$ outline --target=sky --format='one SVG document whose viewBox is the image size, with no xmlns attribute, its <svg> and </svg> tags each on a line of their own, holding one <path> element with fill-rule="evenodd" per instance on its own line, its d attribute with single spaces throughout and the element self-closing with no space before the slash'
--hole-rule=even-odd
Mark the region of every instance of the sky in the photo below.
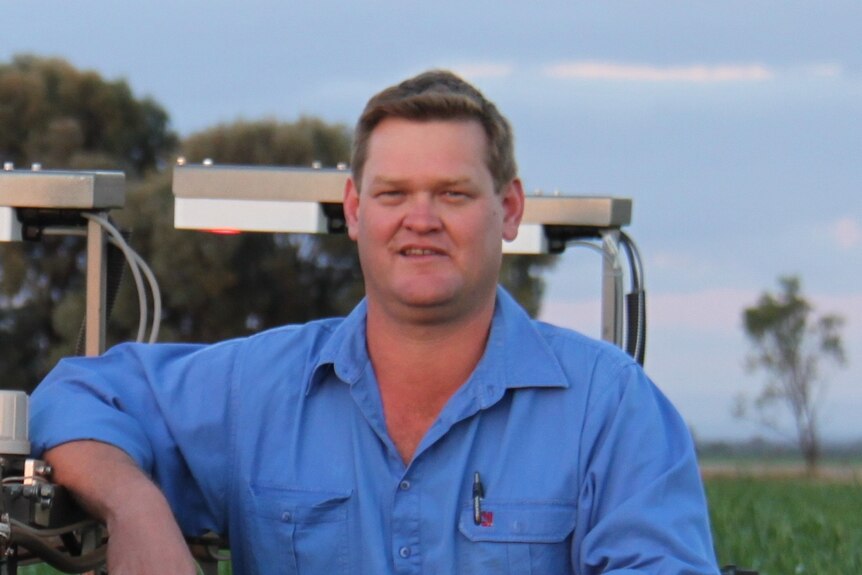
<svg viewBox="0 0 862 575">
<path fill-rule="evenodd" d="M 765 378 L 744 368 L 749 347 L 741 325 L 741 312 L 767 290 L 776 291 L 780 275 L 798 275 L 815 312 L 843 315 L 847 367 L 825 370 L 828 386 L 822 401 L 821 429 L 828 440 L 862 439 L 862 241 L 862 3 L 852 0 L 605 1 L 601 2 L 478 0 L 423 2 L 380 0 L 350 3 L 329 0 L 163 1 L 1 1 L 0 62 L 22 53 L 62 57 L 81 69 L 93 69 L 109 80 L 126 79 L 137 96 L 151 96 L 169 112 L 173 128 L 183 136 L 224 122 L 270 118 L 289 121 L 306 114 L 352 125 L 371 93 L 428 68 L 450 68 L 479 86 L 514 125 L 520 172 L 527 189 L 631 198 L 634 212 L 628 231 L 643 256 L 648 309 L 647 372 L 677 406 L 699 439 L 742 439 L 771 435 L 752 423 L 733 418 L 732 407 L 740 393 L 754 398 Z M 590 250 L 569 249 L 549 274 L 541 318 L 598 336 L 599 261 Z"/>
</svg>

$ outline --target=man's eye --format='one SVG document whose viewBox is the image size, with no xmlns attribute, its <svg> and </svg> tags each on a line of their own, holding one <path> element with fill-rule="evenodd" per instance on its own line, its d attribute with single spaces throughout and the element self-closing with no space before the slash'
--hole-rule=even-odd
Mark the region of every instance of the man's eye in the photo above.
<svg viewBox="0 0 862 575">
<path fill-rule="evenodd" d="M 451 199 L 463 199 L 468 197 L 468 194 L 465 192 L 457 190 L 446 190 L 443 195 Z"/>
</svg>

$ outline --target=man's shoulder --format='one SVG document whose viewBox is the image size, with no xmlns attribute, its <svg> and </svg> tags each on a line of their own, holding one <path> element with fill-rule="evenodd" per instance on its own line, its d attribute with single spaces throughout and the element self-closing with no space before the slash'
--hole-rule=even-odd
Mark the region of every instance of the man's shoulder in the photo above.
<svg viewBox="0 0 862 575">
<path fill-rule="evenodd" d="M 608 354 L 615 355 L 622 350 L 614 344 L 583 333 L 577 330 L 540 320 L 531 320 L 537 331 L 549 344 L 579 350 L 585 353 L 596 354 Z"/>
<path fill-rule="evenodd" d="M 570 384 L 578 382 L 591 386 L 597 384 L 602 387 L 620 384 L 627 378 L 622 376 L 624 372 L 631 371 L 641 377 L 642 370 L 635 360 L 622 349 L 610 342 L 594 338 L 572 329 L 533 319 L 533 326 L 556 360 Z"/>
<path fill-rule="evenodd" d="M 273 364 L 288 365 L 295 359 L 304 364 L 317 356 L 342 322 L 342 317 L 312 321 L 304 324 L 290 324 L 271 328 L 252 334 L 211 343 L 161 343 L 155 344 L 125 343 L 115 346 L 106 353 L 106 359 L 113 359 L 109 365 L 123 366 L 131 362 L 145 366 L 147 370 L 161 370 L 197 371 L 229 370 L 238 365 L 253 366 L 263 369 Z"/>
<path fill-rule="evenodd" d="M 498 320 L 503 332 L 505 363 L 512 368 L 513 364 L 528 365 L 530 370 L 541 370 L 548 378 L 553 371 L 570 383 L 586 384 L 596 379 L 612 378 L 628 367 L 637 365 L 634 359 L 614 344 L 591 337 L 573 329 L 531 318 L 523 308 L 501 289 L 499 293 Z"/>
<path fill-rule="evenodd" d="M 315 320 L 302 324 L 292 324 L 275 327 L 250 335 L 234 342 L 240 345 L 244 352 L 253 354 L 286 353 L 296 354 L 301 353 L 305 355 L 318 353 L 326 344 L 344 321 L 344 318 L 329 318 L 325 319 Z M 232 342 L 223 342 L 229 345 Z"/>
<path fill-rule="evenodd" d="M 620 348 L 612 343 L 585 334 L 576 330 L 539 320 L 532 320 L 535 329 L 545 341 L 558 356 L 586 358 L 617 364 L 629 364 L 634 362 L 633 358 L 627 354 Z"/>
</svg>

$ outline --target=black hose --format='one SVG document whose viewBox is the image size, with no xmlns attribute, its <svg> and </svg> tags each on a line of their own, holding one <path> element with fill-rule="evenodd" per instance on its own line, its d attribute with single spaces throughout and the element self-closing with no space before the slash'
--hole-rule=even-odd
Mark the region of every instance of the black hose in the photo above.
<svg viewBox="0 0 862 575">
<path fill-rule="evenodd" d="M 94 570 L 104 564 L 106 557 L 106 545 L 101 545 L 86 555 L 74 556 L 66 554 L 54 548 L 34 530 L 13 525 L 10 540 L 14 543 L 22 546 L 54 568 L 67 573 L 83 573 Z"/>
<path fill-rule="evenodd" d="M 646 303 L 645 293 L 642 289 L 638 291 L 629 293 L 625 295 L 627 311 L 626 316 L 627 321 L 626 340 L 626 351 L 643 367 L 645 360 L 645 349 L 646 315 L 645 311 Z"/>
<path fill-rule="evenodd" d="M 646 334 L 646 301 L 642 266 L 637 248 L 633 241 L 626 233 L 620 231 L 620 242 L 625 250 L 628 257 L 632 287 L 631 293 L 626 294 L 626 317 L 627 321 L 626 340 L 626 351 L 643 367 L 645 360 Z"/>
</svg>

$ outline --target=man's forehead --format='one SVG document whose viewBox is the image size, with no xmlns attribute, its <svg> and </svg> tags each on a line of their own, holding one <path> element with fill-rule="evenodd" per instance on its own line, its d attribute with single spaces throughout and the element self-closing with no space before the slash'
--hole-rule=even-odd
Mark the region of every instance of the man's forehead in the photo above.
<svg viewBox="0 0 862 575">
<path fill-rule="evenodd" d="M 380 122 L 369 136 L 361 177 L 360 187 L 372 186 L 401 185 L 421 179 L 427 184 L 436 187 L 461 183 L 483 185 L 486 178 L 493 179 L 488 164 L 488 139 L 480 121 L 470 118 L 417 120 L 397 117 L 390 117 Z"/>
<path fill-rule="evenodd" d="M 378 136 L 383 133 L 388 133 L 399 128 L 406 128 L 417 133 L 428 132 L 442 128 L 466 128 L 482 134 L 487 144 L 487 137 L 483 125 L 478 119 L 469 117 L 447 118 L 433 118 L 421 119 L 407 118 L 398 116 L 386 117 L 378 123 L 370 133 L 369 140 L 372 141 Z"/>
<path fill-rule="evenodd" d="M 398 118 L 387 118 L 379 124 L 370 135 L 367 150 L 366 163 L 371 160 L 379 160 L 381 152 L 397 157 L 404 153 L 414 153 L 427 150 L 429 153 L 444 148 L 463 157 L 471 152 L 478 152 L 479 157 L 486 159 L 489 143 L 481 123 L 474 119 L 444 119 L 418 120 Z"/>
</svg>

